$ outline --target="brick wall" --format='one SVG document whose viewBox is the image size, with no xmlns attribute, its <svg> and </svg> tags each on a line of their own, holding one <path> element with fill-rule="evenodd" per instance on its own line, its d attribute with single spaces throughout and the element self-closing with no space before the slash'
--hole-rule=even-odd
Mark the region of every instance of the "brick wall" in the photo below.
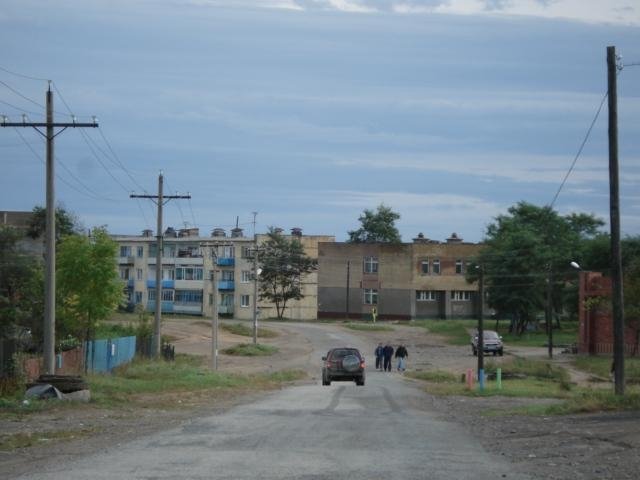
<svg viewBox="0 0 640 480">
<path fill-rule="evenodd" d="M 75 375 L 82 374 L 84 370 L 84 351 L 81 347 L 71 350 L 62 352 L 56 355 L 56 364 L 55 373 L 63 375 Z M 23 372 L 28 382 L 35 381 L 40 375 L 43 370 L 43 357 L 30 357 L 23 360 Z"/>
<path fill-rule="evenodd" d="M 612 288 L 611 279 L 598 272 L 580 272 L 579 299 L 579 331 L 578 352 L 586 354 L 608 354 L 613 352 L 613 324 L 610 301 Z M 627 322 L 624 331 L 625 355 L 639 355 L 638 335 L 640 331 L 640 324 L 636 322 Z M 585 300 L 599 297 L 606 299 L 602 305 L 594 306 L 588 310 L 585 306 Z"/>
</svg>

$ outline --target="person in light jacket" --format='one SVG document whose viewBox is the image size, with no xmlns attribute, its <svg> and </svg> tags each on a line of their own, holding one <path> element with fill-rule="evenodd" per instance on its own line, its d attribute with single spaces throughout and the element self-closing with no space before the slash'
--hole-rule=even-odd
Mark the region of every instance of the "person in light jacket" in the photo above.
<svg viewBox="0 0 640 480">
<path fill-rule="evenodd" d="M 400 371 L 404 372 L 406 368 L 406 359 L 408 358 L 408 354 L 407 350 L 403 344 L 400 344 L 396 350 L 395 357 L 396 358 L 398 359 L 397 370 Z"/>
</svg>

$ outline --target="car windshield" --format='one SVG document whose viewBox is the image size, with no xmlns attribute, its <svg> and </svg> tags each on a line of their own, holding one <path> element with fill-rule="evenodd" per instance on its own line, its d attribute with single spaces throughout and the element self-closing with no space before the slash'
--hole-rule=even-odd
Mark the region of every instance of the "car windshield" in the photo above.
<svg viewBox="0 0 640 480">
<path fill-rule="evenodd" d="M 486 339 L 495 340 L 499 338 L 498 334 L 496 332 L 490 331 L 486 331 L 488 332 L 484 332 L 484 339 Z"/>
</svg>

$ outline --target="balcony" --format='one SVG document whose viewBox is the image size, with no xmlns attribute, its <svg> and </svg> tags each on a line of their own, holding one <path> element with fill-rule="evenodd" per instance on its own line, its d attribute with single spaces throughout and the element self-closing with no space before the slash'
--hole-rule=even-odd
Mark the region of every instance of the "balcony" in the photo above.
<svg viewBox="0 0 640 480">
<path fill-rule="evenodd" d="M 175 280 L 162 280 L 162 288 L 165 289 L 173 289 L 175 284 Z M 148 279 L 147 282 L 147 288 L 156 288 L 156 282 L 157 281 Z"/>
<path fill-rule="evenodd" d="M 234 281 L 230 280 L 223 280 L 218 282 L 218 290 L 234 290 L 235 288 Z"/>
<path fill-rule="evenodd" d="M 233 314 L 234 310 L 234 309 L 233 305 L 218 305 L 218 314 Z"/>
<path fill-rule="evenodd" d="M 217 260 L 217 265 L 220 266 L 234 266 L 235 264 L 235 258 L 231 257 L 218 257 Z"/>
</svg>

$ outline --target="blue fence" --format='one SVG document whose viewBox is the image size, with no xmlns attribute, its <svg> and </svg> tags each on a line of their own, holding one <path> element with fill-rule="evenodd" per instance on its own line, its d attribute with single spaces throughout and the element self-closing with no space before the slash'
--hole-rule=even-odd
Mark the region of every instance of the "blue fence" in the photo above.
<svg viewBox="0 0 640 480">
<path fill-rule="evenodd" d="M 130 362 L 134 358 L 136 351 L 136 336 L 124 337 L 115 339 L 99 340 L 91 341 L 85 343 L 85 363 L 87 371 L 98 372 L 109 372 L 114 368 L 122 364 Z"/>
</svg>

